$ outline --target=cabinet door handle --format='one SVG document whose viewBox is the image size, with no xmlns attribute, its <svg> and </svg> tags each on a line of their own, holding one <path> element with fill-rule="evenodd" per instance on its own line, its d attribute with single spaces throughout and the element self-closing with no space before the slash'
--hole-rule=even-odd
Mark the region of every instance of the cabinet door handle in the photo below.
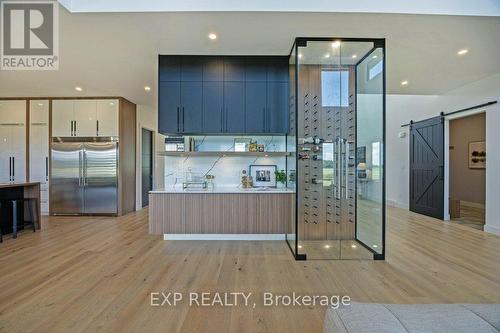
<svg viewBox="0 0 500 333">
<path fill-rule="evenodd" d="M 220 131 L 223 132 L 224 122 L 224 111 L 222 107 L 221 108 L 220 123 Z"/>
<path fill-rule="evenodd" d="M 184 114 L 185 114 L 184 109 L 184 107 L 182 107 L 182 130 L 184 133 L 185 129 Z"/>
<path fill-rule="evenodd" d="M 99 122 L 100 121 L 96 120 L 96 135 L 99 136 Z"/>
<path fill-rule="evenodd" d="M 45 171 L 46 181 L 48 181 L 48 157 L 45 157 Z"/>
<path fill-rule="evenodd" d="M 181 108 L 177 107 L 177 132 L 180 132 L 181 130 L 181 120 L 180 109 Z"/>
<path fill-rule="evenodd" d="M 77 136 L 77 122 L 75 119 L 74 124 L 75 124 L 74 127 L 74 136 Z"/>
<path fill-rule="evenodd" d="M 9 157 L 9 181 L 12 181 L 12 157 Z"/>
<path fill-rule="evenodd" d="M 15 157 L 12 157 L 12 181 L 15 181 Z"/>
</svg>

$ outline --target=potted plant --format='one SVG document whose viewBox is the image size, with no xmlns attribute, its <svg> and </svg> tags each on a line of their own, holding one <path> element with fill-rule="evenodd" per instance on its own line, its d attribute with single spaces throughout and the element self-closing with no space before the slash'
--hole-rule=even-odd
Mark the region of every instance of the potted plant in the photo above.
<svg viewBox="0 0 500 333">
<path fill-rule="evenodd" d="M 286 174 L 285 170 L 275 171 L 276 181 L 279 186 L 277 187 L 283 187 L 285 186 L 287 177 Z"/>
</svg>

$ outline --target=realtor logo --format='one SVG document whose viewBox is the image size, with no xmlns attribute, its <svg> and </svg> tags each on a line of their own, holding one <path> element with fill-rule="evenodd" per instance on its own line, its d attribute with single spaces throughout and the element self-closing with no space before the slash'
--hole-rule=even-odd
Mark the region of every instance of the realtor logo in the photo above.
<svg viewBox="0 0 500 333">
<path fill-rule="evenodd" d="M 58 47 L 58 5 L 57 1 L 1 1 L 1 9 L 0 13 L 1 21 L 1 52 L 0 56 L 1 64 L 0 69 L 5 70 L 57 70 L 59 62 L 58 55 L 59 48 Z"/>
</svg>

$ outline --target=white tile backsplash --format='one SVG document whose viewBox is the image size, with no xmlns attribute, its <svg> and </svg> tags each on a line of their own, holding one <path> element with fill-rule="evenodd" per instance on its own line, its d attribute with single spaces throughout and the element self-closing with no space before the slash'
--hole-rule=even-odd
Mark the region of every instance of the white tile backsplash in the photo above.
<svg viewBox="0 0 500 333">
<path fill-rule="evenodd" d="M 214 182 L 216 186 L 232 187 L 240 185 L 242 169 L 248 172 L 250 164 L 269 165 L 277 165 L 278 170 L 286 169 L 286 157 L 229 156 L 223 157 L 209 156 L 165 156 L 165 187 L 177 186 L 181 186 L 188 168 L 193 172 L 202 175 L 208 173 L 215 176 Z M 197 146 L 197 151 L 234 151 L 234 138 L 249 138 L 256 139 L 258 144 L 265 143 L 265 150 L 269 152 L 274 151 L 285 151 L 286 147 L 286 138 L 283 136 L 236 137 L 218 136 L 196 136 Z"/>
</svg>

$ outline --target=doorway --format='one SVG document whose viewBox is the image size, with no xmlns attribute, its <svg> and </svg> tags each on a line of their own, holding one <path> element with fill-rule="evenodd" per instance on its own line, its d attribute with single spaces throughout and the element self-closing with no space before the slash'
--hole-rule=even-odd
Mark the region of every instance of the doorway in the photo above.
<svg viewBox="0 0 500 333">
<path fill-rule="evenodd" d="M 141 153 L 141 158 L 142 198 L 142 207 L 145 207 L 149 205 L 149 193 L 152 189 L 153 181 L 153 132 L 142 127 Z"/>
<path fill-rule="evenodd" d="M 486 171 L 486 114 L 484 112 L 455 119 L 449 120 L 449 206 L 450 222 L 456 223 L 477 229 L 483 230 L 485 222 Z"/>
</svg>

